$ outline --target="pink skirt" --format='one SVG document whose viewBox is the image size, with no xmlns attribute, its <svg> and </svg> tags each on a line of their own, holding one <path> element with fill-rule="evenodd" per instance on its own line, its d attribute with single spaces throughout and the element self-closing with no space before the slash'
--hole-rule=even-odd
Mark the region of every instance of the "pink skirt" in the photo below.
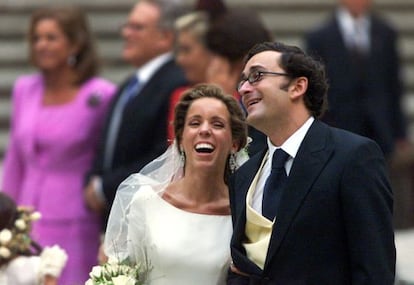
<svg viewBox="0 0 414 285">
<path fill-rule="evenodd" d="M 65 220 L 61 222 L 55 221 L 45 221 L 41 219 L 33 224 L 33 228 L 32 235 L 34 240 L 38 242 L 43 246 L 51 246 L 56 244 L 65 249 L 68 255 L 67 263 L 57 284 L 64 285 L 84 285 L 85 281 L 89 278 L 89 273 L 93 266 L 97 264 L 97 258 L 100 241 L 100 225 L 98 219 L 94 220 L 90 219 L 76 220 Z"/>
</svg>

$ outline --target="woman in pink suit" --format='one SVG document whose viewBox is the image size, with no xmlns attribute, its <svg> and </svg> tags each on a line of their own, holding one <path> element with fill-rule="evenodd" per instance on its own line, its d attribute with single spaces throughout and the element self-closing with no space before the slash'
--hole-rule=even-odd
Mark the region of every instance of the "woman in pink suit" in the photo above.
<svg viewBox="0 0 414 285">
<path fill-rule="evenodd" d="M 83 198 L 83 179 L 92 161 L 97 145 L 104 116 L 115 88 L 114 84 L 96 76 L 98 68 L 98 63 L 85 15 L 77 8 L 57 7 L 37 11 L 32 16 L 29 32 L 29 44 L 31 61 L 40 73 L 23 76 L 17 79 L 13 88 L 12 101 L 11 136 L 5 159 L 3 185 L 3 191 L 10 195 L 20 204 L 32 206 L 42 213 L 42 220 L 37 223 L 33 230 L 34 237 L 43 246 L 58 244 L 68 252 L 68 263 L 62 274 L 59 284 L 66 285 L 83 284 L 88 277 L 88 271 L 96 262 L 99 240 L 99 218 L 86 207 Z"/>
</svg>

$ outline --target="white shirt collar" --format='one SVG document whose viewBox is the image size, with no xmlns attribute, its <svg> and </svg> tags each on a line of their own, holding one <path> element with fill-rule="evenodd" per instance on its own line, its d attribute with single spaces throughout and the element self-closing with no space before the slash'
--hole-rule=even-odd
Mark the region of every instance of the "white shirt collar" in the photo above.
<svg viewBox="0 0 414 285">
<path fill-rule="evenodd" d="M 267 178 L 271 171 L 271 163 L 274 151 L 278 148 L 282 148 L 284 151 L 290 155 L 290 158 L 286 161 L 285 168 L 287 175 L 290 175 L 290 171 L 295 157 L 303 140 L 305 136 L 315 119 L 311 116 L 303 125 L 282 144 L 281 147 L 277 147 L 272 144 L 268 138 L 268 154 L 265 162 L 262 169 L 256 185 L 251 204 L 254 209 L 259 213 L 263 212 L 262 211 L 262 205 L 263 191 Z"/>
<path fill-rule="evenodd" d="M 355 27 L 354 23 L 359 22 L 363 27 L 366 39 L 369 45 L 369 35 L 370 23 L 370 19 L 368 14 L 361 15 L 360 17 L 356 18 L 353 17 L 345 7 L 339 7 L 336 12 L 336 15 L 341 33 L 345 42 L 350 47 L 353 43 L 351 42 L 355 31 Z"/>
<path fill-rule="evenodd" d="M 341 7 L 337 9 L 336 16 L 337 17 L 340 29 L 345 36 L 353 33 L 353 19 L 350 13 L 344 8 Z"/>
<path fill-rule="evenodd" d="M 136 75 L 138 78 L 141 85 L 141 86 L 146 83 L 148 82 L 148 81 L 159 68 L 168 61 L 173 58 L 173 56 L 172 52 L 168 52 L 160 55 L 156 57 L 149 61 L 138 69 L 137 68 Z"/>
<path fill-rule="evenodd" d="M 295 158 L 295 157 L 304 138 L 310 127 L 314 121 L 314 117 L 310 117 L 304 124 L 285 141 L 280 147 L 283 150 L 287 153 L 288 153 L 291 158 Z M 271 142 L 269 138 L 268 137 L 267 141 L 269 152 L 268 154 L 271 161 L 274 152 L 278 147 L 274 146 Z"/>
</svg>

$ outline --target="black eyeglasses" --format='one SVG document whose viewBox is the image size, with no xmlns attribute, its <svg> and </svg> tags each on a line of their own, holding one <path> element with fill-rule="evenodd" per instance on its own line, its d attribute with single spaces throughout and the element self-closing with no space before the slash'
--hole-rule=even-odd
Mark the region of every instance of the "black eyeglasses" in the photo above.
<svg viewBox="0 0 414 285">
<path fill-rule="evenodd" d="M 250 73 L 249 73 L 247 77 L 242 76 L 237 86 L 237 90 L 240 90 L 243 84 L 247 81 L 251 84 L 253 84 L 262 80 L 265 75 L 284 76 L 289 76 L 291 75 L 287 73 L 283 73 L 266 71 L 255 70 Z"/>
<path fill-rule="evenodd" d="M 122 24 L 120 28 L 121 30 L 125 29 L 129 29 L 131 31 L 135 32 L 139 32 L 145 29 L 147 29 L 151 26 L 135 23 L 129 22 L 125 22 L 127 23 Z"/>
</svg>

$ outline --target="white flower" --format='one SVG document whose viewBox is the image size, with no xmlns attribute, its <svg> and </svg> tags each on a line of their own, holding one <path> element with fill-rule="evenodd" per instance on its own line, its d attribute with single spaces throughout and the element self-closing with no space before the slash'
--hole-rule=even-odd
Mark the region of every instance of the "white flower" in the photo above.
<svg viewBox="0 0 414 285">
<path fill-rule="evenodd" d="M 92 279 L 95 278 L 99 278 L 101 276 L 102 272 L 102 267 L 100 266 L 94 266 L 92 269 L 92 270 L 89 274 Z"/>
<path fill-rule="evenodd" d="M 62 270 L 66 263 L 68 258 L 66 253 L 63 249 L 56 245 L 55 245 L 51 247 L 45 247 L 40 255 L 41 259 L 40 265 L 40 269 L 38 269 L 46 275 L 47 274 L 57 277 L 60 276 Z"/>
<path fill-rule="evenodd" d="M 110 256 L 108 259 L 107 264 L 111 265 L 115 265 L 119 264 L 119 260 L 115 257 Z"/>
<path fill-rule="evenodd" d="M 236 163 L 238 167 L 239 167 L 245 163 L 249 158 L 249 156 L 247 151 L 244 147 L 243 149 L 236 153 Z"/>
<path fill-rule="evenodd" d="M 0 244 L 3 244 L 4 245 L 8 243 L 12 238 L 12 234 L 10 230 L 8 229 L 3 229 L 0 233 Z"/>
<path fill-rule="evenodd" d="M 46 260 L 50 260 L 56 262 L 56 260 L 63 260 L 59 263 L 63 263 L 67 260 L 67 256 L 66 251 L 59 246 L 58 245 L 54 245 L 52 246 L 46 246 L 43 250 L 41 254 L 41 257 Z"/>
<path fill-rule="evenodd" d="M 247 141 L 245 147 L 238 151 L 235 155 L 237 168 L 238 168 L 242 165 L 249 159 L 248 148 L 252 141 L 252 139 L 251 137 L 247 137 Z"/>
<path fill-rule="evenodd" d="M 146 280 L 150 268 L 145 266 L 137 265 L 131 265 L 128 259 L 121 261 L 115 258 L 110 257 L 106 263 L 100 266 L 94 266 L 89 274 L 90 279 L 86 281 L 85 285 L 133 285 L 137 284 L 142 285 Z"/>
<path fill-rule="evenodd" d="M 26 227 L 26 222 L 22 219 L 17 219 L 15 222 L 15 224 L 16 228 L 22 231 L 25 230 L 27 226 Z"/>
<path fill-rule="evenodd" d="M 41 213 L 36 211 L 36 212 L 31 213 L 30 218 L 32 221 L 36 221 L 40 219 L 41 217 Z"/>
<path fill-rule="evenodd" d="M 1 257 L 6 259 L 10 257 L 11 253 L 9 249 L 5 247 L 1 246 L 3 247 L 0 247 L 0 257 Z"/>
<path fill-rule="evenodd" d="M 123 275 L 119 275 L 121 276 L 113 277 L 112 280 L 114 285 L 133 285 L 135 284 L 135 280 L 133 278 Z"/>
</svg>

